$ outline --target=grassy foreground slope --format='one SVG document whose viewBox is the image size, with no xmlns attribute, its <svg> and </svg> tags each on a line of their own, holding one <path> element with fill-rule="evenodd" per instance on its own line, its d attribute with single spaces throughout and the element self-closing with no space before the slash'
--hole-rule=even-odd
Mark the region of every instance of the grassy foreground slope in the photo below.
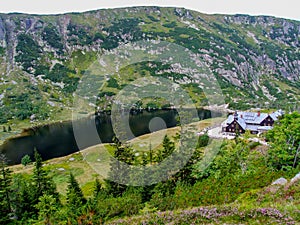
<svg viewBox="0 0 300 225">
<path fill-rule="evenodd" d="M 9 194 L 15 200 L 11 202 L 19 221 L 6 219 L 14 224 L 143 224 L 300 224 L 300 175 L 299 170 L 300 130 L 300 113 L 286 114 L 277 122 L 272 130 L 264 135 L 270 145 L 262 145 L 247 138 L 250 134 L 238 135 L 234 140 L 210 140 L 206 134 L 199 136 L 196 150 L 186 165 L 175 174 L 170 174 L 169 179 L 147 186 L 128 186 L 112 181 L 120 174 L 122 179 L 128 175 L 121 164 L 114 166 L 109 161 L 102 169 L 109 169 L 108 179 L 95 180 L 96 173 L 91 172 L 91 168 L 85 168 L 91 164 L 82 165 L 81 169 L 87 169 L 86 174 L 78 175 L 80 169 L 66 165 L 78 166 L 83 160 L 89 157 L 97 162 L 106 161 L 105 157 L 100 158 L 99 146 L 86 149 L 80 157 L 76 154 L 67 157 L 45 162 L 43 167 L 41 162 L 35 164 L 33 170 L 28 167 L 27 174 L 21 174 L 20 166 L 11 167 L 15 172 Z M 153 148 L 153 157 L 145 157 L 145 153 L 138 156 L 131 146 L 135 144 L 145 150 L 145 137 L 131 145 L 122 145 L 116 139 L 114 145 L 108 145 L 108 151 L 119 160 L 132 165 L 153 166 L 165 158 L 173 156 L 179 135 L 175 130 L 172 137 L 172 129 L 168 136 L 164 136 L 165 133 L 156 133 L 155 139 L 163 137 L 163 144 Z M 61 191 L 59 196 L 48 185 L 41 186 L 42 192 L 35 187 L 39 179 L 44 184 L 51 184 L 46 174 L 53 175 L 58 186 L 66 185 L 66 192 Z M 212 160 L 205 161 L 207 155 L 214 151 L 217 145 L 218 149 Z M 149 177 L 159 178 L 163 173 L 155 171 Z M 206 120 L 194 126 L 203 127 L 208 125 Z M 131 174 L 135 180 L 136 174 Z M 188 149 L 190 145 L 184 145 Z M 169 166 L 176 166 L 175 163 Z"/>
<path fill-rule="evenodd" d="M 270 185 L 243 193 L 233 202 L 229 204 L 194 207 L 181 209 L 177 209 L 172 211 L 159 211 L 154 212 L 148 211 L 144 211 L 142 215 L 118 219 L 109 222 L 106 224 L 129 224 L 183 224 L 258 224 L 300 224 L 300 181 L 294 183 L 290 181 L 285 185 Z"/>
</svg>

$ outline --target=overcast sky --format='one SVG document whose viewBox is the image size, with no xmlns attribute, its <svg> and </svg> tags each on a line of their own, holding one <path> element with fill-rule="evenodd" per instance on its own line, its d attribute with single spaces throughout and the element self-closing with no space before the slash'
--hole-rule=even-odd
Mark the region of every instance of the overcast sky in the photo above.
<svg viewBox="0 0 300 225">
<path fill-rule="evenodd" d="M 106 8 L 112 8 L 130 6 L 144 6 L 148 5 L 167 6 L 172 6 L 183 7 L 196 10 L 205 13 L 213 13 L 234 14 L 238 13 L 254 15 L 269 15 L 291 19 L 300 20 L 300 0 L 46 0 L 0 0 L 0 12 L 8 13 L 9 12 L 19 12 L 41 14 L 53 14 L 69 12 L 80 12 L 97 9 Z"/>
</svg>

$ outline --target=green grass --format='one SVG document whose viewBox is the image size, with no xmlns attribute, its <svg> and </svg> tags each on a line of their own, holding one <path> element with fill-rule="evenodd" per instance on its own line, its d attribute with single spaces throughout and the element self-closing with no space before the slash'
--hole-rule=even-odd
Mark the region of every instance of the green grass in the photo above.
<svg viewBox="0 0 300 225">
<path fill-rule="evenodd" d="M 300 220 L 300 193 L 299 195 L 300 182 L 292 184 L 289 183 L 284 186 L 276 186 L 268 185 L 265 187 L 251 190 L 239 195 L 238 199 L 232 203 L 216 205 L 191 207 L 184 207 L 184 204 L 181 204 L 182 208 L 169 211 L 159 211 L 155 208 L 147 204 L 144 209 L 140 211 L 139 215 L 117 219 L 110 220 L 107 224 L 179 224 L 245 224 L 249 225 L 256 224 L 299 224 Z M 194 198 L 201 198 L 201 193 L 198 193 L 200 196 L 194 195 Z M 184 192 L 183 195 L 187 195 L 189 193 Z M 178 200 L 183 197 L 177 196 Z"/>
<path fill-rule="evenodd" d="M 66 156 L 45 161 L 45 168 L 50 174 L 57 186 L 58 192 L 65 196 L 69 174 L 73 173 L 80 185 L 83 189 L 83 193 L 87 196 L 91 196 L 92 185 L 96 178 L 103 179 L 103 176 L 106 176 L 110 168 L 110 158 L 113 154 L 114 148 L 111 144 L 102 144 L 93 146 L 76 153 Z M 137 152 L 141 152 L 148 151 L 149 142 L 151 142 L 154 152 L 161 148 L 162 141 L 165 134 L 171 137 L 175 136 L 180 131 L 180 127 L 174 127 L 138 137 L 128 142 L 128 144 Z M 191 124 L 196 127 L 197 130 L 201 130 L 213 124 L 222 122 L 225 118 L 215 118 L 213 119 L 209 119 Z M 32 172 L 34 167 L 33 163 L 25 167 L 22 165 L 15 165 L 10 167 L 14 173 L 24 173 L 28 174 Z M 69 160 L 73 158 L 75 160 Z"/>
</svg>

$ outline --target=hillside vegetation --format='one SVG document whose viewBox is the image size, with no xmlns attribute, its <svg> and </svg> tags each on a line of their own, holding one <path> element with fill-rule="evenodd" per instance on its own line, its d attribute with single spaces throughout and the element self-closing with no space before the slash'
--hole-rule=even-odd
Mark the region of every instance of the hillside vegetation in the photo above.
<svg viewBox="0 0 300 225">
<path fill-rule="evenodd" d="M 0 124 L 12 125 L 15 130 L 25 121 L 27 126 L 30 119 L 35 123 L 43 123 L 64 118 L 71 118 L 72 94 L 76 89 L 81 78 L 88 74 L 90 65 L 103 55 L 127 43 L 153 40 L 173 43 L 188 49 L 208 66 L 222 90 L 226 102 L 232 109 L 257 107 L 266 108 L 296 108 L 299 101 L 299 77 L 300 67 L 299 38 L 300 22 L 265 16 L 231 15 L 207 15 L 197 12 L 180 8 L 140 7 L 129 8 L 100 10 L 83 13 L 75 13 L 54 15 L 0 14 Z M 142 76 L 158 76 L 165 77 L 182 86 L 189 94 L 197 107 L 202 107 L 208 104 L 208 100 L 203 91 L 210 88 L 203 81 L 201 77 L 193 77 L 186 73 L 186 68 L 164 62 L 144 62 L 121 68 L 118 74 L 109 74 L 105 77 L 106 83 L 100 91 L 95 104 L 102 109 L 110 109 L 115 95 L 128 84 Z M 140 104 L 144 107 L 162 107 L 166 104 L 163 99 L 145 99 Z M 93 97 L 90 102 L 95 103 Z"/>
<path fill-rule="evenodd" d="M 300 201 L 299 188 L 300 183 L 299 172 L 299 155 L 300 145 L 299 126 L 300 114 L 296 112 L 284 116 L 266 136 L 269 141 L 270 146 L 264 146 L 248 140 L 247 136 L 237 137 L 233 140 L 223 140 L 216 155 L 205 167 L 202 160 L 211 153 L 220 140 L 210 140 L 206 134 L 198 137 L 196 150 L 185 166 L 178 172 L 169 176 L 167 180 L 145 186 L 128 186 L 112 181 L 118 177 L 124 180 L 128 175 L 120 163 L 117 167 L 109 161 L 108 179 L 92 178 L 96 180 L 79 186 L 77 178 L 81 178 L 80 169 L 70 168 L 48 162 L 44 166 L 37 150 L 35 154 L 35 161 L 33 169 L 24 174 L 20 171 L 14 174 L 2 164 L 0 197 L 1 203 L 1 222 L 9 224 L 104 224 L 164 224 L 168 223 L 181 224 L 217 224 L 221 223 L 266 224 L 296 224 L 300 223 L 299 210 Z M 143 149 L 144 153 L 137 155 L 131 145 L 120 143 L 118 139 L 114 138 L 114 144 L 109 145 L 108 150 L 115 158 L 132 166 L 141 165 L 145 167 L 152 167 L 168 157 L 174 157 L 174 153 L 181 147 L 177 145 L 181 135 L 190 135 L 177 133 L 173 136 L 164 136 L 162 144 L 155 149 Z M 53 174 L 57 182 L 59 177 L 67 181 L 66 191 L 59 194 L 52 179 Z M 70 162 L 77 162 L 77 167 L 81 159 L 77 154 Z M 154 179 L 164 174 L 160 172 L 151 174 Z M 135 173 L 131 178 L 138 183 L 143 181 L 136 180 Z M 65 168 L 57 173 L 57 167 Z M 91 191 L 87 191 L 88 186 Z"/>
<path fill-rule="evenodd" d="M 267 16 L 231 15 L 208 15 L 181 8 L 141 7 L 97 10 L 83 13 L 71 13 L 56 15 L 0 14 L 0 133 L 0 143 L 27 127 L 64 120 L 71 120 L 74 110 L 80 116 L 101 112 L 110 113 L 114 106 L 126 106 L 117 97 L 120 92 L 126 100 L 136 99 L 132 106 L 133 112 L 143 109 L 151 110 L 178 107 L 194 108 L 226 106 L 233 110 L 259 108 L 267 112 L 280 108 L 289 112 L 274 124 L 274 128 L 263 136 L 268 146 L 252 141 L 249 133 L 238 135 L 232 140 L 210 139 L 206 133 L 196 134 L 220 119 L 204 121 L 190 125 L 189 130 L 178 127 L 143 136 L 126 143 L 115 137 L 113 143 L 94 146 L 72 155 L 44 162 L 38 150 L 34 150 L 34 163 L 28 155 L 22 159 L 22 165 L 8 167 L 5 157 L 0 154 L 0 224 L 209 224 L 300 224 L 300 116 L 299 112 L 300 88 L 300 22 Z M 156 47 L 148 49 L 136 43 L 150 43 Z M 151 93 L 137 100 L 138 93 Z M 191 100 L 185 97 L 182 93 L 187 93 Z M 132 62 L 128 65 L 121 60 Z"/>
</svg>

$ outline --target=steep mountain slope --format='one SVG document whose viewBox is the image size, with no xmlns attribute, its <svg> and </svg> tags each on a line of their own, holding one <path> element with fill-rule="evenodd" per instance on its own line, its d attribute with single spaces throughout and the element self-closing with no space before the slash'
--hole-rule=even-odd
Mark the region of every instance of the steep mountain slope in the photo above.
<svg viewBox="0 0 300 225">
<path fill-rule="evenodd" d="M 139 7 L 99 10 L 83 13 L 75 13 L 51 16 L 46 15 L 6 14 L 0 14 L 0 72 L 1 76 L 0 93 L 0 123 L 4 123 L 9 119 L 16 118 L 21 120 L 32 117 L 38 120 L 55 117 L 71 105 L 72 95 L 76 88 L 80 79 L 92 62 L 96 61 L 98 56 L 125 43 L 141 40 L 158 40 L 172 42 L 189 49 L 198 57 L 204 60 L 218 80 L 226 100 L 232 108 L 247 108 L 258 106 L 266 108 L 271 107 L 292 107 L 299 103 L 300 95 L 300 35 L 300 22 L 271 17 L 261 16 L 257 17 L 245 15 L 207 15 L 197 12 L 179 8 Z M 129 82 L 145 73 L 152 75 L 160 74 L 174 80 L 188 90 L 197 106 L 207 105 L 207 100 L 203 94 L 200 80 L 185 77 L 182 71 L 177 72 L 171 69 L 170 65 L 153 65 L 146 64 L 131 65 L 121 71 L 121 77 L 112 77 L 99 95 L 99 103 L 102 108 L 110 106 L 113 96 Z M 158 103 L 159 107 L 164 103 Z"/>
</svg>

